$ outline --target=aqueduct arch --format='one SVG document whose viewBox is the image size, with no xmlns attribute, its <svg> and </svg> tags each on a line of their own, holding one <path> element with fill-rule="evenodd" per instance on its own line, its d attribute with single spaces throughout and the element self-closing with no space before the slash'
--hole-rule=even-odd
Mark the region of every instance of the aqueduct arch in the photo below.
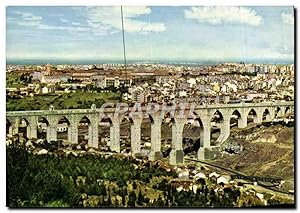
<svg viewBox="0 0 300 213">
<path fill-rule="evenodd" d="M 89 120 L 88 116 L 84 115 L 79 121 L 77 124 L 78 130 L 78 142 L 80 143 L 86 141 L 87 141 L 87 144 L 90 139 L 91 123 L 90 118 Z"/>
<path fill-rule="evenodd" d="M 135 155 L 140 153 L 141 149 L 142 122 L 145 116 L 122 114 L 115 115 L 113 110 L 107 109 L 104 116 L 100 109 L 93 108 L 89 109 L 55 110 L 52 108 L 48 110 L 34 111 L 15 111 L 6 113 L 8 126 L 7 131 L 12 134 L 17 134 L 19 131 L 19 125 L 22 118 L 26 119 L 26 133 L 29 138 L 41 138 L 42 133 L 48 141 L 57 140 L 57 125 L 62 117 L 65 117 L 68 122 L 68 140 L 72 143 L 78 144 L 78 125 L 82 118 L 86 118 L 88 125 L 88 146 L 98 148 L 99 137 L 98 132 L 99 124 L 103 118 L 109 118 L 110 132 L 110 147 L 112 151 L 120 152 L 120 125 L 125 116 L 129 118 L 130 127 L 131 154 Z M 203 105 L 195 106 L 193 119 L 198 121 L 200 129 L 200 147 L 197 155 L 199 159 L 208 159 L 210 156 L 210 150 L 216 148 L 228 138 L 230 134 L 230 120 L 234 119 L 238 124 L 238 128 L 247 128 L 247 117 L 255 123 L 260 123 L 264 120 L 268 121 L 278 117 L 281 112 L 292 114 L 294 102 L 281 102 L 267 103 L 254 103 Z M 180 164 L 183 160 L 183 149 L 182 144 L 184 127 L 190 118 L 187 114 L 180 117 L 176 112 L 171 119 L 172 127 L 172 143 L 170 157 L 170 161 L 174 164 Z M 151 148 L 149 156 L 149 160 L 155 160 L 161 158 L 161 135 L 162 113 L 159 111 L 146 116 L 150 119 L 151 127 L 150 134 Z M 220 125 L 221 131 L 217 146 L 212 146 L 210 138 L 211 132 L 211 120 L 215 119 Z"/>
<path fill-rule="evenodd" d="M 242 117 L 240 112 L 236 109 L 231 113 L 230 120 L 230 127 L 240 126 L 239 125 L 239 123 Z"/>
<path fill-rule="evenodd" d="M 66 140 L 68 141 L 71 140 L 71 135 L 70 124 L 71 124 L 69 120 L 66 116 L 62 116 L 58 119 L 57 126 L 57 139 Z"/>
</svg>

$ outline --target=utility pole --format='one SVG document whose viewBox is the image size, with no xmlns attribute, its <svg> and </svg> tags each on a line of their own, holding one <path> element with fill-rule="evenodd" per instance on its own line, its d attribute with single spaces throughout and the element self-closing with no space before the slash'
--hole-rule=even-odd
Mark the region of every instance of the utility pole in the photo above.
<svg viewBox="0 0 300 213">
<path fill-rule="evenodd" d="M 127 67 L 126 54 L 125 37 L 124 25 L 123 14 L 123 9 L 121 5 L 121 16 L 122 30 L 123 46 L 123 52 L 124 66 L 125 76 L 125 80 L 123 86 L 122 85 L 121 91 L 122 95 L 125 93 L 127 93 L 128 89 L 126 85 L 127 79 Z"/>
</svg>

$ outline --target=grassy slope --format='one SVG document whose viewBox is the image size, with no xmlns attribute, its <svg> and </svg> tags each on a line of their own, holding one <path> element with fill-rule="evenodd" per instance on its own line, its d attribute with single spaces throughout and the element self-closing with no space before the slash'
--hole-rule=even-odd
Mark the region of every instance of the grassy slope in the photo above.
<svg viewBox="0 0 300 213">
<path fill-rule="evenodd" d="M 48 109 L 51 104 L 57 109 L 66 109 L 71 107 L 76 108 L 90 108 L 91 104 L 95 103 L 98 107 L 105 102 L 117 102 L 119 95 L 115 93 L 96 93 L 77 91 L 78 92 L 68 94 L 64 94 L 60 96 L 56 95 L 52 96 L 53 95 L 46 95 L 40 96 L 28 97 L 21 99 L 13 99 L 7 98 L 6 103 L 7 111 L 22 110 L 39 110 L 39 109 L 43 110 Z"/>
</svg>

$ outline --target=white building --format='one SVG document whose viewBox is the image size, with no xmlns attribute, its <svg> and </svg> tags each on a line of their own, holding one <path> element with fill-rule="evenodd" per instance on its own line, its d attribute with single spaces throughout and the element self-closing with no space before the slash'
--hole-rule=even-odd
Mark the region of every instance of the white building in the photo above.
<svg viewBox="0 0 300 213">
<path fill-rule="evenodd" d="M 68 124 L 67 123 L 63 123 L 61 124 L 57 124 L 57 132 L 66 132 L 68 129 Z"/>
<path fill-rule="evenodd" d="M 253 66 L 248 66 L 247 68 L 247 72 L 252 73 L 256 72 L 255 71 L 255 67 Z"/>
</svg>

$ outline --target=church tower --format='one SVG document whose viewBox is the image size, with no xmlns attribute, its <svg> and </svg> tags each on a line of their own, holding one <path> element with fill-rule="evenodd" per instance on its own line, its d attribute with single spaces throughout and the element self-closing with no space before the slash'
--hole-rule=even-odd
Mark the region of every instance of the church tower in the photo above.
<svg viewBox="0 0 300 213">
<path fill-rule="evenodd" d="M 46 75 L 50 76 L 51 74 L 51 66 L 52 65 L 48 64 L 46 66 Z"/>
</svg>

